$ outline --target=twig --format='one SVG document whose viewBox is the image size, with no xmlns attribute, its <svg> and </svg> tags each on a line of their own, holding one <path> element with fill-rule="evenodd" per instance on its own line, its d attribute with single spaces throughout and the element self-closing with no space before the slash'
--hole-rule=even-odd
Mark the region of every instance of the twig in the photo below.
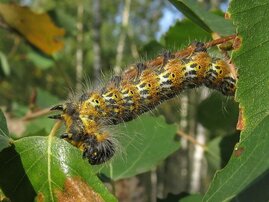
<svg viewBox="0 0 269 202">
<path fill-rule="evenodd" d="M 189 135 L 184 132 L 180 130 L 178 130 L 177 133 L 177 135 L 187 140 L 192 143 L 192 144 L 201 146 L 204 150 L 208 150 L 207 149 L 206 145 L 199 143 L 195 138 L 190 135 Z"/>
<path fill-rule="evenodd" d="M 205 43 L 205 48 L 210 48 L 208 47 L 216 46 L 216 45 L 224 43 L 230 40 L 234 40 L 235 39 L 237 35 L 235 34 L 233 35 L 229 35 L 231 36 L 224 37 L 210 41 L 210 42 Z"/>
<path fill-rule="evenodd" d="M 38 118 L 39 117 L 47 115 L 51 112 L 50 109 L 51 108 L 46 108 L 35 112 L 31 112 L 25 115 L 22 119 L 23 121 L 27 121 Z"/>
<path fill-rule="evenodd" d="M 217 45 L 222 44 L 228 41 L 233 40 L 236 38 L 236 35 L 231 35 L 229 36 L 213 40 L 208 42 L 204 44 L 204 48 L 206 48 L 206 49 Z M 196 47 L 196 46 L 192 44 L 188 47 L 175 53 L 175 56 L 178 57 L 187 57 L 189 56 L 195 51 Z"/>
</svg>

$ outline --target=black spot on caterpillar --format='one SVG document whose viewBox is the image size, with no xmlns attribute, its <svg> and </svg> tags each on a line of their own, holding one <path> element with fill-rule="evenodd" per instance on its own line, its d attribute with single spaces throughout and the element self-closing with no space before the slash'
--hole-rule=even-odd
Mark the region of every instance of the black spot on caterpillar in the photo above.
<svg viewBox="0 0 269 202">
<path fill-rule="evenodd" d="M 216 90 L 227 96 L 233 96 L 235 92 L 237 77 L 231 70 L 228 64 L 222 59 L 211 57 L 207 52 L 203 44 L 198 42 L 194 45 L 194 49 L 188 56 L 180 56 L 180 54 L 167 52 L 153 60 L 131 66 L 119 76 L 114 77 L 100 90 L 94 90 L 82 94 L 79 98 L 54 107 L 51 109 L 62 111 L 61 114 L 50 118 L 55 118 L 63 120 L 66 126 L 66 132 L 61 137 L 65 139 L 73 145 L 79 148 L 83 151 L 83 157 L 88 159 L 89 163 L 94 165 L 103 163 L 109 160 L 115 154 L 115 142 L 107 130 L 104 130 L 105 126 L 117 124 L 133 120 L 138 116 L 154 108 L 162 102 L 172 98 L 184 90 L 197 87 L 203 85 Z"/>
</svg>

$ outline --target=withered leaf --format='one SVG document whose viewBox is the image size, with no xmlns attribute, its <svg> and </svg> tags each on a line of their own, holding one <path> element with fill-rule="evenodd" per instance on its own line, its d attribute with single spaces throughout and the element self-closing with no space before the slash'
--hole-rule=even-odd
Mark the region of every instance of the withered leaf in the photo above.
<svg viewBox="0 0 269 202">
<path fill-rule="evenodd" d="M 50 55 L 62 49 L 64 44 L 62 40 L 60 39 L 65 33 L 64 29 L 58 27 L 54 24 L 49 15 L 45 13 L 41 14 L 33 12 L 30 8 L 24 6 L 20 6 L 16 4 L 6 4 L 0 3 L 0 16 L 8 26 L 14 29 L 18 32 L 24 37 L 33 45 L 39 49 L 46 54 Z"/>
</svg>

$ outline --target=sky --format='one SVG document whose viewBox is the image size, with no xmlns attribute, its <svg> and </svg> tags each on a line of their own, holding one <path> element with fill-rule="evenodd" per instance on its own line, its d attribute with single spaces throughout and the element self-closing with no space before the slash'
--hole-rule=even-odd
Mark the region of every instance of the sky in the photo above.
<svg viewBox="0 0 269 202">
<path fill-rule="evenodd" d="M 184 17 L 185 16 L 172 5 L 170 4 L 169 3 L 168 7 L 164 7 L 163 11 L 163 15 L 159 22 L 160 26 L 160 29 L 158 33 L 157 31 L 156 38 L 159 40 L 162 35 L 166 32 L 167 32 L 170 27 L 178 20 L 182 20 Z"/>
</svg>

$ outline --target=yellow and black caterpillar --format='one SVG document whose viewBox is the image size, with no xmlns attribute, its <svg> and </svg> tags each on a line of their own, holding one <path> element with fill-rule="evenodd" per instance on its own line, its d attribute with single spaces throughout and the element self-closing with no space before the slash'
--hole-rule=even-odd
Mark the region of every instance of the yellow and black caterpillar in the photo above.
<svg viewBox="0 0 269 202">
<path fill-rule="evenodd" d="M 235 88 L 237 77 L 230 69 L 229 65 L 222 59 L 211 57 L 207 52 L 203 43 L 198 42 L 192 45 L 193 49 L 189 54 L 185 55 L 181 52 L 171 53 L 168 52 L 150 61 L 136 64 L 131 66 L 119 76 L 114 76 L 102 89 L 94 90 L 84 93 L 76 100 L 69 101 L 64 104 L 53 107 L 52 110 L 59 110 L 63 112 L 58 115 L 51 116 L 51 118 L 61 119 L 65 122 L 66 128 L 66 132 L 60 136 L 65 139 L 73 145 L 79 148 L 83 151 L 83 157 L 88 159 L 90 164 L 100 164 L 105 162 L 111 158 L 115 152 L 115 145 L 109 133 L 104 126 L 113 125 L 132 120 L 143 113 L 148 111 L 154 108 L 162 102 L 174 97 L 184 90 L 198 87 L 204 85 L 212 89 L 218 90 L 223 94 L 229 96 L 233 96 L 235 92 Z"/>
</svg>

